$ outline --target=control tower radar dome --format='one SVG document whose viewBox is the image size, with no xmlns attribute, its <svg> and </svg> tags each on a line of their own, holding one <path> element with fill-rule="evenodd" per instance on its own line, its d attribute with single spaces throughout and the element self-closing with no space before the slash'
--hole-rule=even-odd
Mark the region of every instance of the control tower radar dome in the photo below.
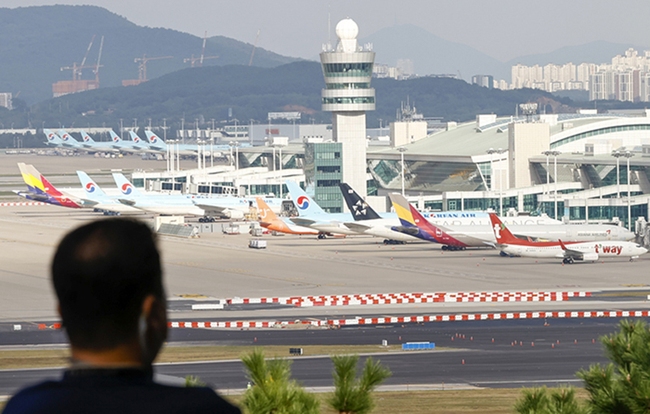
<svg viewBox="0 0 650 414">
<path fill-rule="evenodd" d="M 336 33 L 339 39 L 356 39 L 359 30 L 357 25 L 351 18 L 347 18 L 342 20 L 337 24 L 336 29 Z"/>
</svg>

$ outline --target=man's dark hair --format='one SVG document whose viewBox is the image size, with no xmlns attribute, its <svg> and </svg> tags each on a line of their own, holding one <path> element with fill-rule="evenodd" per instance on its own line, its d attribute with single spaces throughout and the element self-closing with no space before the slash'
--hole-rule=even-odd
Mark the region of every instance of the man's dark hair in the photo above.
<svg viewBox="0 0 650 414">
<path fill-rule="evenodd" d="M 110 349 L 116 346 L 133 340 L 137 336 L 138 323 L 144 298 L 150 294 L 164 300 L 160 259 L 155 240 L 155 235 L 147 225 L 134 219 L 114 218 L 94 222 L 80 227 L 67 234 L 59 244 L 52 263 L 52 279 L 59 302 L 63 324 L 72 345 L 83 349 L 96 350 Z"/>
</svg>

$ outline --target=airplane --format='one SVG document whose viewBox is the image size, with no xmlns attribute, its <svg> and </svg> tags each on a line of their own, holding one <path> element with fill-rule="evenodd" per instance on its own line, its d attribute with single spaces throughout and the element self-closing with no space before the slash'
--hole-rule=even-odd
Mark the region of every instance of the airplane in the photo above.
<svg viewBox="0 0 650 414">
<path fill-rule="evenodd" d="M 45 144 L 50 145 L 57 147 L 63 147 L 63 142 L 59 136 L 52 131 L 48 129 L 43 129 L 43 133 L 45 134 L 47 140 Z"/>
<path fill-rule="evenodd" d="M 132 144 L 135 149 L 137 149 L 142 152 L 155 153 L 160 153 L 160 151 L 152 149 L 150 147 L 147 142 L 143 140 L 133 131 L 128 131 L 131 138 Z"/>
<path fill-rule="evenodd" d="M 119 152 L 109 143 L 97 142 L 91 137 L 83 130 L 80 130 L 80 134 L 83 142 L 82 145 L 88 150 L 100 152 Z"/>
<path fill-rule="evenodd" d="M 400 221 L 401 225 L 391 228 L 396 231 L 403 233 L 428 241 L 441 244 L 443 250 L 464 250 L 468 247 L 487 247 L 485 240 L 478 238 L 459 232 L 455 232 L 451 230 L 431 223 L 414 207 L 400 194 L 393 193 L 389 195 L 394 208 Z"/>
<path fill-rule="evenodd" d="M 304 192 L 296 182 L 289 180 L 284 182 L 289 190 L 290 196 L 297 208 L 300 217 L 289 218 L 293 223 L 299 226 L 311 228 L 320 231 L 319 238 L 325 238 L 327 234 L 356 235 L 360 234 L 345 226 L 344 222 L 349 221 L 350 213 L 327 213 L 310 197 Z"/>
<path fill-rule="evenodd" d="M 48 181 L 33 165 L 29 165 L 22 163 L 17 163 L 24 181 L 28 188 L 28 192 L 16 192 L 18 195 L 31 200 L 43 202 L 54 205 L 70 208 L 80 208 L 92 206 L 92 203 L 77 199 L 61 192 Z"/>
<path fill-rule="evenodd" d="M 345 201 L 355 221 L 353 222 L 345 222 L 344 225 L 350 229 L 360 234 L 364 234 L 384 238 L 384 244 L 399 242 L 417 241 L 416 237 L 408 234 L 394 231 L 392 227 L 400 225 L 399 220 L 395 213 L 387 213 L 379 214 L 369 205 L 363 200 L 364 199 L 346 183 L 340 183 L 339 185 Z"/>
<path fill-rule="evenodd" d="M 77 174 L 85 194 L 85 198 L 97 203 L 92 207 L 97 211 L 103 212 L 107 215 L 111 215 L 111 213 L 120 214 L 124 212 L 142 212 L 139 209 L 122 203 L 115 197 L 106 194 L 97 183 L 92 180 L 85 171 L 76 171 Z"/>
<path fill-rule="evenodd" d="M 155 134 L 149 130 L 146 130 L 145 133 L 149 141 L 150 148 L 160 152 L 167 152 L 168 148 L 167 144 Z M 196 156 L 199 150 L 197 145 L 181 144 L 176 144 L 170 149 L 175 153 L 179 154 L 184 155 Z"/>
<path fill-rule="evenodd" d="M 646 248 L 636 243 L 624 241 L 565 242 L 560 240 L 549 242 L 538 242 L 520 239 L 514 236 L 494 213 L 489 214 L 498 248 L 504 253 L 511 256 L 542 258 L 561 258 L 563 264 L 571 264 L 577 261 L 596 261 L 600 256 L 607 257 L 629 257 L 631 261 L 648 252 Z"/>
<path fill-rule="evenodd" d="M 275 232 L 298 235 L 320 235 L 319 231 L 312 229 L 295 225 L 290 221 L 286 219 L 282 219 L 275 214 L 262 198 L 258 197 L 256 199 L 258 208 L 259 220 L 261 226 Z"/>
<path fill-rule="evenodd" d="M 63 129 L 59 129 L 57 133 L 63 142 L 62 146 L 70 148 L 81 150 L 85 150 L 84 145 L 76 140 Z"/>
<path fill-rule="evenodd" d="M 253 200 L 241 197 L 224 196 L 210 197 L 201 195 L 153 194 L 147 194 L 140 191 L 121 173 L 112 173 L 113 177 L 122 195 L 117 200 L 126 205 L 148 212 L 166 215 L 190 215 L 202 217 L 204 222 L 214 221 L 214 216 L 218 216 L 233 219 L 242 219 L 250 210 Z M 274 205 L 281 206 L 282 199 L 268 198 L 267 202 Z"/>
</svg>

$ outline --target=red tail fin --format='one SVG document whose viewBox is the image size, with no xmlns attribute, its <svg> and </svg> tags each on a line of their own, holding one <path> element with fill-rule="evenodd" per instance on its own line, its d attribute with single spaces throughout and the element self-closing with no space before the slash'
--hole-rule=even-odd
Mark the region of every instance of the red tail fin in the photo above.
<svg viewBox="0 0 650 414">
<path fill-rule="evenodd" d="M 497 243 L 502 244 L 516 244 L 521 241 L 513 235 L 501 221 L 498 216 L 494 213 L 489 213 L 491 223 L 492 227 Z"/>
</svg>

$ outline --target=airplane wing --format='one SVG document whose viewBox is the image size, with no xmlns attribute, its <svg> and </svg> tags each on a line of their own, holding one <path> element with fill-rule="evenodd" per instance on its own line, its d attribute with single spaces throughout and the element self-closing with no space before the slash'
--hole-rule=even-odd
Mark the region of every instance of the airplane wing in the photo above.
<svg viewBox="0 0 650 414">
<path fill-rule="evenodd" d="M 357 232 L 362 233 L 371 228 L 373 227 L 371 226 L 360 223 L 362 222 L 345 222 L 344 225 L 351 230 Z"/>
<path fill-rule="evenodd" d="M 221 206 L 204 204 L 202 203 L 194 202 L 195 205 L 203 210 L 204 210 L 206 215 L 220 215 L 225 211 L 230 210 L 230 208 Z"/>
<path fill-rule="evenodd" d="M 560 240 L 559 241 L 560 245 L 563 251 L 565 259 L 566 258 L 571 258 L 575 260 L 584 260 L 584 253 L 576 250 L 574 250 L 567 248 L 565 244 Z"/>
<path fill-rule="evenodd" d="M 417 236 L 420 232 L 419 228 L 415 227 L 398 226 L 395 226 L 391 227 L 391 230 L 409 235 L 413 236 Z"/>
<path fill-rule="evenodd" d="M 313 224 L 317 223 L 317 221 L 315 220 L 302 217 L 293 217 L 289 219 L 295 224 L 304 227 L 309 227 Z"/>
</svg>

